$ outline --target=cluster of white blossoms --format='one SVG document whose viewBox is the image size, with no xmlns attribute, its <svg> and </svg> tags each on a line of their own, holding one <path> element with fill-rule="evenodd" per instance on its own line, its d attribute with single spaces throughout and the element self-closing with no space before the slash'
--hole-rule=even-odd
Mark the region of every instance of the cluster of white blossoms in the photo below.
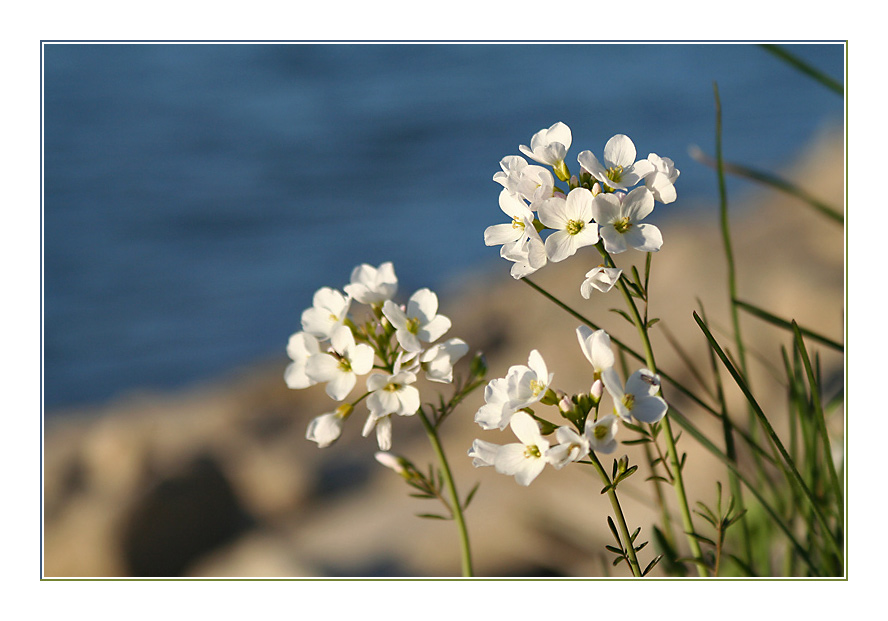
<svg viewBox="0 0 888 621">
<path fill-rule="evenodd" d="M 364 263 L 352 271 L 351 280 L 341 291 L 324 286 L 313 295 L 313 305 L 301 314 L 302 330 L 289 337 L 287 352 L 292 361 L 285 370 L 284 378 L 289 388 L 300 389 L 324 383 L 326 392 L 334 401 L 345 402 L 334 410 L 314 418 L 308 426 L 306 437 L 323 449 L 339 439 L 343 424 L 358 403 L 365 400 L 369 415 L 361 433 L 366 437 L 375 429 L 379 448 L 385 452 L 391 448 L 391 416 L 413 416 L 421 406 L 420 393 L 414 385 L 420 372 L 433 382 L 451 383 L 454 364 L 468 352 L 468 345 L 462 339 L 454 338 L 435 344 L 451 327 L 450 319 L 438 313 L 438 299 L 435 293 L 426 288 L 415 291 L 404 307 L 393 302 L 398 283 L 392 263 L 386 262 L 375 268 Z M 366 391 L 353 401 L 346 401 L 362 376 L 366 376 Z M 357 304 L 366 306 L 363 316 L 352 315 Z"/>
<path fill-rule="evenodd" d="M 530 484 L 549 463 L 558 470 L 570 463 L 582 460 L 592 452 L 607 454 L 614 452 L 617 446 L 616 435 L 620 420 L 630 423 L 657 423 L 667 413 L 667 403 L 658 395 L 661 378 L 644 367 L 632 374 L 624 385 L 614 367 L 615 359 L 607 333 L 602 330 L 593 331 L 582 324 L 576 331 L 580 347 L 593 369 L 593 381 L 590 393 L 570 396 L 556 393 L 551 387 L 553 378 L 538 350 L 531 351 L 526 365 L 513 365 L 505 377 L 491 380 L 485 388 L 485 404 L 476 412 L 475 421 L 485 430 L 510 428 L 519 442 L 500 445 L 476 438 L 468 453 L 476 467 L 493 466 L 497 472 L 515 477 L 518 483 L 525 486 Z M 558 407 L 560 415 L 574 425 L 557 426 L 537 416 L 529 406 L 538 404 Z M 613 401 L 613 414 L 599 416 L 599 407 L 605 390 Z M 554 433 L 554 442 L 544 437 Z"/>
<path fill-rule="evenodd" d="M 619 133 L 606 142 L 602 161 L 587 149 L 577 156 L 580 167 L 579 175 L 571 175 L 564 160 L 572 142 L 571 130 L 563 123 L 559 122 L 533 135 L 530 146 L 520 145 L 518 150 L 539 164 L 529 164 L 522 156 L 510 155 L 500 161 L 501 170 L 492 178 L 504 187 L 499 196 L 499 207 L 512 221 L 488 227 L 483 235 L 487 246 L 501 245 L 501 256 L 513 263 L 511 273 L 514 278 L 520 279 L 542 268 L 548 261 L 559 262 L 575 254 L 580 248 L 601 243 L 608 253 L 617 254 L 632 248 L 646 252 L 658 251 L 664 241 L 658 227 L 642 221 L 652 212 L 656 201 L 666 204 L 676 200 L 674 184 L 679 174 L 672 160 L 652 153 L 646 159 L 636 160 L 636 145 L 626 136 Z M 622 270 L 601 265 L 588 272 L 580 292 L 588 299 L 592 290 L 608 291 L 619 278 Z M 568 184 L 566 188 L 558 185 L 558 181 Z"/>
</svg>

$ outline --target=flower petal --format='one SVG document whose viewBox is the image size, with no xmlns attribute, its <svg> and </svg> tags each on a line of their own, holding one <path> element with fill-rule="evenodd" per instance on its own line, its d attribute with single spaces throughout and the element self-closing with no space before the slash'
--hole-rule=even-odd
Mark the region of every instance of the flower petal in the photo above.
<svg viewBox="0 0 888 621">
<path fill-rule="evenodd" d="M 436 294 L 427 288 L 423 288 L 415 292 L 408 301 L 407 310 L 407 316 L 413 318 L 418 318 L 421 324 L 426 324 L 436 316 L 438 307 L 438 299 Z"/>
<path fill-rule="evenodd" d="M 617 134 L 608 140 L 604 149 L 604 158 L 606 167 L 621 166 L 625 168 L 634 165 L 636 154 L 636 149 L 632 140 L 623 134 Z"/>
</svg>

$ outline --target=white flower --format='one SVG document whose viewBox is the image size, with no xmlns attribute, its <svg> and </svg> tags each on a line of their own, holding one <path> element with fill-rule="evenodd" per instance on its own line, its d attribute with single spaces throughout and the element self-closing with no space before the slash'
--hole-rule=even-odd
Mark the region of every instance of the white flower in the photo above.
<svg viewBox="0 0 888 621">
<path fill-rule="evenodd" d="M 547 129 L 543 129 L 532 136 L 530 147 L 521 144 L 518 149 L 525 155 L 538 162 L 557 168 L 561 166 L 572 141 L 571 131 L 567 125 L 561 122 L 557 122 Z"/>
<path fill-rule="evenodd" d="M 603 330 L 592 331 L 588 326 L 581 325 L 576 328 L 577 336 L 581 349 L 593 368 L 593 381 L 601 380 L 606 383 L 619 384 L 619 379 L 614 368 L 615 357 L 611 348 L 610 339 L 607 333 Z"/>
<path fill-rule="evenodd" d="M 530 415 L 524 412 L 518 412 L 511 418 L 510 427 L 520 442 L 499 446 L 494 457 L 494 466 L 497 472 L 515 477 L 517 482 L 523 486 L 529 485 L 541 472 L 545 467 L 549 445 L 548 441 L 542 437 L 538 424 Z"/>
<path fill-rule="evenodd" d="M 501 210 L 512 219 L 511 222 L 489 226 L 484 230 L 484 241 L 487 246 L 502 245 L 519 241 L 526 236 L 525 230 L 529 221 L 531 229 L 534 218 L 533 213 L 519 196 L 505 189 L 500 192 L 499 203 Z"/>
<path fill-rule="evenodd" d="M 328 287 L 322 287 L 313 295 L 313 307 L 305 310 L 301 318 L 303 330 L 322 340 L 329 339 L 335 329 L 343 323 L 347 315 L 351 299 L 340 292 Z"/>
<path fill-rule="evenodd" d="M 603 184 L 613 189 L 627 189 L 635 185 L 643 178 L 654 170 L 653 165 L 647 160 L 635 161 L 636 149 L 633 142 L 626 135 L 618 134 L 609 139 L 604 148 L 604 163 L 602 164 L 590 150 L 583 151 L 578 156 L 578 161 L 585 170 Z"/>
<path fill-rule="evenodd" d="M 595 244 L 599 241 L 598 225 L 593 223 L 593 194 L 585 188 L 574 188 L 565 198 L 555 197 L 543 201 L 538 208 L 539 219 L 544 225 L 555 230 L 545 240 L 545 247 L 549 260 L 557 262 L 572 256 L 579 248 Z"/>
<path fill-rule="evenodd" d="M 673 184 L 678 178 L 680 171 L 676 169 L 673 161 L 669 158 L 662 158 L 651 152 L 647 158 L 654 170 L 644 178 L 645 186 L 651 190 L 655 199 L 660 202 L 666 204 L 673 202 L 676 198 L 676 192 Z"/>
<path fill-rule="evenodd" d="M 367 377 L 367 390 L 372 393 L 367 397 L 367 406 L 373 416 L 377 418 L 392 414 L 407 416 L 414 415 L 420 406 L 420 393 L 412 384 L 416 381 L 416 375 L 409 371 L 400 370 L 396 368 L 395 373 L 391 375 L 383 373 L 373 373 Z"/>
<path fill-rule="evenodd" d="M 516 410 L 510 407 L 507 378 L 497 378 L 490 381 L 484 391 L 485 405 L 480 408 L 473 419 L 485 430 L 497 429 L 505 429 Z"/>
<path fill-rule="evenodd" d="M 338 408 L 333 412 L 323 414 L 315 418 L 309 423 L 306 434 L 306 439 L 317 443 L 319 448 L 324 448 L 329 446 L 339 438 L 342 428 L 344 419 L 349 415 L 352 410 L 351 405 Z"/>
<path fill-rule="evenodd" d="M 622 269 L 600 265 L 586 273 L 586 278 L 580 287 L 581 295 L 586 299 L 590 299 L 593 289 L 607 293 L 619 279 L 622 273 Z"/>
<path fill-rule="evenodd" d="M 470 346 L 461 339 L 457 338 L 452 338 L 431 347 L 420 355 L 419 360 L 426 373 L 426 378 L 432 381 L 444 383 L 452 383 L 453 368 L 454 364 L 468 352 Z"/>
<path fill-rule="evenodd" d="M 495 173 L 492 179 L 500 184 L 510 193 L 519 195 L 532 203 L 539 200 L 552 196 L 554 189 L 554 178 L 551 172 L 542 166 L 530 165 L 520 156 L 508 156 L 499 162 L 503 171 Z"/>
<path fill-rule="evenodd" d="M 566 426 L 562 426 L 555 430 L 555 436 L 559 444 L 550 448 L 547 456 L 548 460 L 556 469 L 560 469 L 567 465 L 568 463 L 578 461 L 588 455 L 590 450 L 590 444 L 587 438 L 578 434 L 572 429 Z"/>
<path fill-rule="evenodd" d="M 333 332 L 331 336 L 331 353 L 316 353 L 309 358 L 305 367 L 305 374 L 313 381 L 317 383 L 327 382 L 326 392 L 333 399 L 339 401 L 344 400 L 356 383 L 356 376 L 369 373 L 373 366 L 374 353 L 372 348 L 364 343 L 356 344 L 350 328 L 344 325 L 340 325 Z"/>
<path fill-rule="evenodd" d="M 517 280 L 530 274 L 545 266 L 548 260 L 544 243 L 533 224 L 532 217 L 524 220 L 524 237 L 513 243 L 504 244 L 500 253 L 502 257 L 514 263 L 510 271 L 511 276 Z"/>
<path fill-rule="evenodd" d="M 625 390 L 618 381 L 614 382 L 610 376 L 603 376 L 604 385 L 615 402 L 615 412 L 624 420 L 631 423 L 632 419 L 645 423 L 654 423 L 662 419 L 666 414 L 668 407 L 664 399 L 655 395 L 659 390 L 660 378 L 648 369 L 640 369 L 629 377 L 626 383 Z"/>
<path fill-rule="evenodd" d="M 344 287 L 345 292 L 354 299 L 361 303 L 371 305 L 378 305 L 391 298 L 396 294 L 398 281 L 391 262 L 384 262 L 377 269 L 365 263 L 355 267 L 351 274 L 351 282 Z"/>
<path fill-rule="evenodd" d="M 467 452 L 468 456 L 473 457 L 473 467 L 494 466 L 496 455 L 501 446 L 481 439 L 474 439 L 472 447 Z"/>
<path fill-rule="evenodd" d="M 285 368 L 284 379 L 290 389 L 304 389 L 316 383 L 305 374 L 306 363 L 311 356 L 320 352 L 319 344 L 315 337 L 304 332 L 297 332 L 290 336 L 287 347 L 287 353 L 292 362 Z"/>
<path fill-rule="evenodd" d="M 403 349 L 409 352 L 419 352 L 422 348 L 420 341 L 433 342 L 450 329 L 451 320 L 445 316 L 437 314 L 438 306 L 438 299 L 435 293 L 424 287 L 410 297 L 406 308 L 406 312 L 389 299 L 383 305 L 383 313 L 396 329 L 396 338 Z"/>
<path fill-rule="evenodd" d="M 618 430 L 618 425 L 619 419 L 613 415 L 606 415 L 593 422 L 591 418 L 587 419 L 584 430 L 584 437 L 587 439 L 589 447 L 597 453 L 608 454 L 616 450 L 617 444 L 615 437 Z"/>
<path fill-rule="evenodd" d="M 662 234 L 656 226 L 639 222 L 654 209 L 654 196 L 647 187 L 642 186 L 633 190 L 624 196 L 613 194 L 600 194 L 594 197 L 592 208 L 594 217 L 599 226 L 599 232 L 606 250 L 611 253 L 620 253 L 631 247 L 644 252 L 651 252 L 659 250 L 663 243 Z"/>
<path fill-rule="evenodd" d="M 530 352 L 527 365 L 515 365 L 510 368 L 506 378 L 506 387 L 509 399 L 509 407 L 516 411 L 537 402 L 544 397 L 552 381 L 554 374 L 548 372 L 547 367 L 540 353 L 535 349 Z"/>
</svg>

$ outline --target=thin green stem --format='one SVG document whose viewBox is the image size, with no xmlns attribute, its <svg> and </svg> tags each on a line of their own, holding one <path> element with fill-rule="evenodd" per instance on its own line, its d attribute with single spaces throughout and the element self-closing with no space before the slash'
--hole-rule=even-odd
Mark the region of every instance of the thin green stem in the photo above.
<svg viewBox="0 0 888 621">
<path fill-rule="evenodd" d="M 418 414 L 438 459 L 451 502 L 450 508 L 458 529 L 460 540 L 462 576 L 467 577 L 473 577 L 472 561 L 467 528 L 464 517 L 461 504 L 448 462 L 445 456 L 436 428 L 428 419 L 421 408 Z"/>
<path fill-rule="evenodd" d="M 623 545 L 633 576 L 638 577 L 642 577 L 642 573 L 635 550 L 634 544 L 631 538 L 627 524 L 615 489 L 610 478 L 598 459 L 597 455 L 593 451 L 589 453 L 592 464 L 607 487 L 607 494 L 611 503 L 620 533 L 623 540 Z"/>
<path fill-rule="evenodd" d="M 766 433 L 779 453 L 789 480 L 798 486 L 810 504 L 814 515 L 824 532 L 824 538 L 838 558 L 843 558 L 842 551 L 832 535 L 832 532 L 826 519 L 820 510 L 815 496 L 805 483 L 794 462 L 777 435 L 760 406 L 755 399 L 742 375 L 730 361 L 705 324 L 694 311 L 694 319 L 706 336 L 712 347 L 746 398 Z"/>
<path fill-rule="evenodd" d="M 683 479 L 681 462 L 677 450 L 668 414 L 661 421 L 667 448 L 667 453 L 673 469 L 673 486 L 678 502 L 684 528 L 692 555 L 696 559 L 702 559 L 702 550 L 698 540 L 693 536 L 694 528 Z M 637 330 L 645 352 L 645 359 L 648 369 L 656 375 L 657 371 L 653 350 L 648 333 L 647 325 L 641 316 L 629 290 L 621 278 L 617 283 L 618 287 L 622 294 Z M 614 264 L 612 259 L 600 242 L 597 247 L 602 255 L 609 263 Z M 700 575 L 706 577 L 706 571 L 700 564 L 696 564 Z"/>
<path fill-rule="evenodd" d="M 760 47 L 786 62 L 799 71 L 807 75 L 838 95 L 844 95 L 844 85 L 840 82 L 792 54 L 782 47 L 775 44 L 761 44 Z"/>
<path fill-rule="evenodd" d="M 601 329 L 598 325 L 560 300 L 530 279 L 526 277 L 520 280 L 584 324 L 595 330 Z M 713 407 L 704 401 L 665 371 L 659 370 L 658 374 L 679 392 L 696 404 L 709 414 L 720 419 L 720 413 Z M 774 459 L 745 432 L 740 428 L 733 429 L 745 442 L 754 453 L 758 459 L 763 459 L 774 465 Z M 611 334 L 610 338 L 612 343 L 639 361 L 645 362 L 645 357 Z"/>
<path fill-rule="evenodd" d="M 826 428 L 824 413 L 820 396 L 819 384 L 816 380 L 800 329 L 793 320 L 793 328 L 796 341 L 808 379 L 818 432 L 823 446 L 824 456 L 826 462 L 834 497 L 838 506 L 838 511 L 837 515 L 841 517 L 844 513 L 843 506 L 844 502 L 841 488 L 832 455 L 833 453 Z"/>
</svg>

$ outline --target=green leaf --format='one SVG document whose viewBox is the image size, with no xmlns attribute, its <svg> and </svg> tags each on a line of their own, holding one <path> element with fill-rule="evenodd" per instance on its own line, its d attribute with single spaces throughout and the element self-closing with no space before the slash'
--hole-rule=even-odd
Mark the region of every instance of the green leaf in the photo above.
<svg viewBox="0 0 888 621">
<path fill-rule="evenodd" d="M 613 308 L 609 311 L 616 313 L 622 317 L 628 322 L 633 325 L 635 325 L 633 321 L 626 311 L 621 309 Z"/>
<path fill-rule="evenodd" d="M 660 321 L 660 318 L 653 318 L 648 321 L 646 325 L 649 328 L 656 324 L 656 323 Z"/>
<path fill-rule="evenodd" d="M 416 514 L 417 517 L 422 518 L 430 519 L 449 520 L 453 517 L 448 517 L 436 514 L 431 514 L 425 513 L 423 514 Z"/>
<path fill-rule="evenodd" d="M 778 317 L 764 310 L 749 303 L 735 298 L 732 300 L 735 305 L 753 315 L 767 322 L 790 331 L 794 329 L 795 322 Z M 831 348 L 839 352 L 844 352 L 844 345 L 809 329 L 803 328 L 799 326 L 798 329 L 801 334 L 807 337 Z"/>
<path fill-rule="evenodd" d="M 646 576 L 659 562 L 663 558 L 662 554 L 655 557 L 647 566 L 642 572 L 642 576 Z"/>
<path fill-rule="evenodd" d="M 463 509 L 467 509 L 474 496 L 480 485 L 480 482 L 477 482 L 470 491 L 467 496 L 464 502 Z"/>
</svg>

